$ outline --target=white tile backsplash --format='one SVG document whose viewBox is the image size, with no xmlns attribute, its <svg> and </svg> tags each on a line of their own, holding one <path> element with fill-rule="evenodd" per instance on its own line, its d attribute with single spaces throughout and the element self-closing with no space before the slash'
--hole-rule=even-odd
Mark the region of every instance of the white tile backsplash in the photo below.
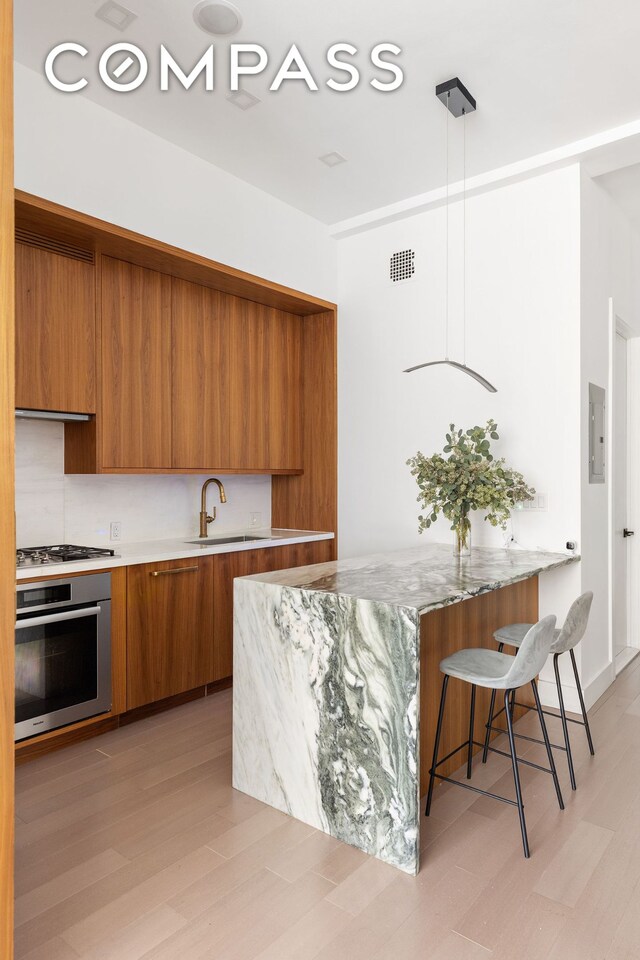
<svg viewBox="0 0 640 960">
<path fill-rule="evenodd" d="M 16 424 L 16 538 L 18 546 L 36 546 L 64 542 L 63 423 L 17 419 Z"/>
<path fill-rule="evenodd" d="M 56 422 L 16 420 L 16 518 L 18 547 L 64 542 L 92 545 L 115 545 L 108 539 L 111 521 L 120 521 L 122 525 L 122 543 L 179 537 L 196 538 L 199 531 L 200 490 L 206 475 L 125 475 L 119 476 L 63 475 L 64 426 Z M 249 527 L 249 513 L 261 513 L 261 526 L 268 527 L 271 522 L 271 478 L 267 476 L 221 476 L 227 495 L 227 503 L 219 504 L 217 487 L 210 485 L 208 492 L 208 508 L 217 507 L 217 520 L 208 527 L 211 535 Z"/>
</svg>

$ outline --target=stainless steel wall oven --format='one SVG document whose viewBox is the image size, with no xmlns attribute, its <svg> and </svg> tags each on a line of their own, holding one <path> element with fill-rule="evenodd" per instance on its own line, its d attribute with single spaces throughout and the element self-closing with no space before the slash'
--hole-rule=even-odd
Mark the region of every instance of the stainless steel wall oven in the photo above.
<svg viewBox="0 0 640 960">
<path fill-rule="evenodd" d="M 111 689 L 110 610 L 111 578 L 109 572 L 29 583 L 18 583 L 15 660 L 15 684 L 16 698 L 15 737 L 16 741 L 111 710 Z"/>
</svg>

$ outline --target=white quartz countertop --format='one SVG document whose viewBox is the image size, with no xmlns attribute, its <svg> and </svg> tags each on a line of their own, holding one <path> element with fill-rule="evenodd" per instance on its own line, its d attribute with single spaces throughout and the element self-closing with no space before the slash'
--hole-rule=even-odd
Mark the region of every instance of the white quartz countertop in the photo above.
<svg viewBox="0 0 640 960">
<path fill-rule="evenodd" d="M 220 538 L 245 535 L 264 538 L 246 542 L 209 544 L 188 542 L 197 539 L 194 535 L 178 539 L 110 544 L 119 556 L 76 562 L 26 566 L 17 569 L 17 581 L 54 575 L 65 576 L 69 574 L 104 570 L 122 566 L 242 551 L 268 548 L 317 541 L 334 539 L 334 533 L 313 531 L 284 529 L 253 529 L 220 533 Z"/>
<path fill-rule="evenodd" d="M 519 581 L 580 560 L 576 555 L 515 549 L 473 548 L 470 557 L 461 559 L 455 558 L 450 544 L 430 544 L 422 547 L 335 561 L 271 573 L 251 575 L 241 579 L 333 595 L 375 601 L 395 606 L 411 608 L 422 614 Z"/>
</svg>

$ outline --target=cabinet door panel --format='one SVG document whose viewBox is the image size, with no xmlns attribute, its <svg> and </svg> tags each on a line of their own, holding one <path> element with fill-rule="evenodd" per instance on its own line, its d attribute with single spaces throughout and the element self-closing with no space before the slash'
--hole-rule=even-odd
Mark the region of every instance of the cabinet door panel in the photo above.
<svg viewBox="0 0 640 960">
<path fill-rule="evenodd" d="M 233 664 L 233 579 L 238 577 L 328 561 L 333 557 L 333 541 L 328 540 L 278 547 L 216 555 L 214 561 L 214 680 L 220 680 L 231 676 Z"/>
<path fill-rule="evenodd" d="M 173 423 L 173 468 L 260 470 L 302 469 L 302 318 L 174 278 L 172 285 Z"/>
<path fill-rule="evenodd" d="M 271 469 L 303 469 L 302 440 L 303 397 L 302 392 L 302 318 L 272 310 L 268 327 L 268 364 L 265 372 L 268 408 L 270 412 L 268 427 L 268 460 Z"/>
<path fill-rule="evenodd" d="M 229 410 L 228 297 L 201 285 L 173 278 L 172 283 L 172 429 L 173 443 L 172 460 L 174 468 L 199 468 L 210 469 L 231 467 L 229 440 L 230 419 Z"/>
<path fill-rule="evenodd" d="M 266 358 L 266 319 L 267 309 L 260 305 L 236 298 L 230 298 L 229 311 L 230 326 L 229 347 L 229 367 L 230 373 L 229 396 L 230 428 L 229 440 L 231 463 L 239 469 L 267 469 L 270 465 L 268 461 L 268 422 L 273 412 L 269 410 L 265 388 Z"/>
<path fill-rule="evenodd" d="M 102 380 L 102 466 L 107 469 L 170 468 L 172 464 L 171 449 L 171 277 L 121 261 L 105 257 L 102 262 L 101 326 Z"/>
<path fill-rule="evenodd" d="M 302 319 L 261 305 L 235 299 L 230 308 L 229 365 L 231 426 L 230 433 L 231 460 L 233 465 L 243 469 L 302 469 Z"/>
<path fill-rule="evenodd" d="M 95 413 L 95 281 L 93 264 L 17 242 L 16 247 L 16 406 L 34 409 L 87 413 Z"/>
<path fill-rule="evenodd" d="M 198 560 L 188 559 L 128 567 L 127 575 L 127 708 L 132 709 L 203 685 L 213 680 L 213 557 L 206 557 Z"/>
</svg>

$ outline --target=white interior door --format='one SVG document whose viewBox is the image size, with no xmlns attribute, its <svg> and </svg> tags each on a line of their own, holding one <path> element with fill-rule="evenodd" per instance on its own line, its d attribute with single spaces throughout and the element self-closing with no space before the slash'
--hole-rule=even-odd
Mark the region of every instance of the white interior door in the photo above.
<svg viewBox="0 0 640 960">
<path fill-rule="evenodd" d="M 630 537 L 624 535 L 628 525 L 628 435 L 627 364 L 627 340 L 616 331 L 614 352 L 613 415 L 613 610 L 613 652 L 617 669 L 623 666 L 629 644 L 628 629 L 628 557 Z"/>
</svg>

